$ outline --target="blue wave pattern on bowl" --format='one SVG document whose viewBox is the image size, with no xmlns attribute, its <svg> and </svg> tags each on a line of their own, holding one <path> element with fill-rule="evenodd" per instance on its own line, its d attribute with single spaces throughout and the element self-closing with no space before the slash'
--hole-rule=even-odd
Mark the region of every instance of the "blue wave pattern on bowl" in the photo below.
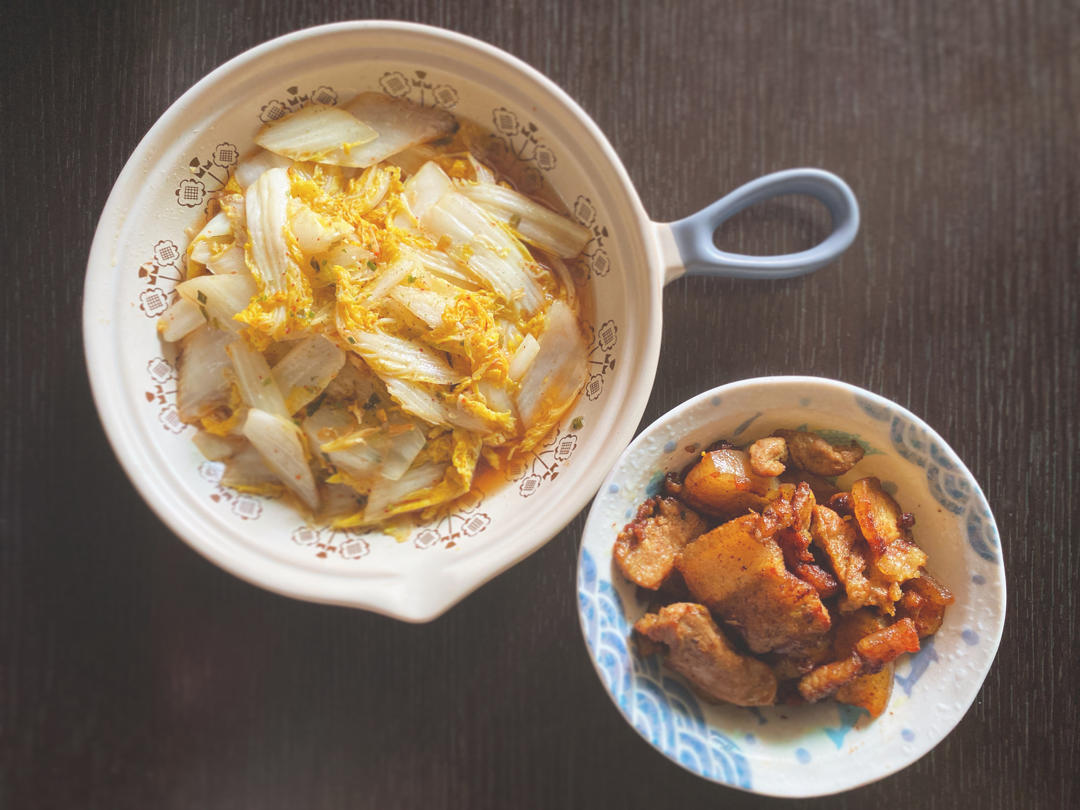
<svg viewBox="0 0 1080 810">
<path fill-rule="evenodd" d="M 644 659 L 630 653 L 628 645 L 631 629 L 626 619 L 621 599 L 610 582 L 600 578 L 593 558 L 587 549 L 583 549 L 578 584 L 578 596 L 586 640 L 596 665 L 619 708 L 639 733 L 666 754 L 692 772 L 717 781 L 750 790 L 752 782 L 749 763 L 739 748 L 728 736 L 708 727 L 698 701 L 682 683 L 670 677 L 665 677 L 655 656 Z"/>
<path fill-rule="evenodd" d="M 968 543 L 979 556 L 990 562 L 998 562 L 999 536 L 989 517 L 989 513 L 955 464 L 925 428 L 890 408 L 857 395 L 854 400 L 862 410 L 877 421 L 890 421 L 889 432 L 893 447 L 902 457 L 924 469 L 930 492 L 942 507 L 957 515 L 966 515 L 965 521 Z"/>
</svg>

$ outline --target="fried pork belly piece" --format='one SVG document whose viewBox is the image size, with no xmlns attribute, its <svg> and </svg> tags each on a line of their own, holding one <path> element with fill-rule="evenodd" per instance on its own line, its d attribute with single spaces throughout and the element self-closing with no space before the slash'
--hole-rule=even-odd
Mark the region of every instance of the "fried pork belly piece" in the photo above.
<svg viewBox="0 0 1080 810">
<path fill-rule="evenodd" d="M 779 476 L 785 472 L 785 463 L 789 457 L 785 439 L 778 436 L 761 438 L 754 442 L 748 449 L 751 469 L 755 474 L 765 477 L 774 477 Z"/>
<path fill-rule="evenodd" d="M 779 496 L 774 498 L 761 515 L 759 537 L 773 536 L 782 549 L 785 564 L 789 571 L 815 588 L 822 598 L 828 598 L 839 592 L 839 583 L 829 572 L 818 565 L 810 547 L 812 540 L 810 529 L 815 500 L 812 490 L 806 482 L 800 482 L 797 486 L 781 485 Z"/>
<path fill-rule="evenodd" d="M 840 584 L 829 572 L 815 563 L 800 562 L 791 569 L 794 574 L 815 589 L 822 599 L 829 599 L 840 591 Z"/>
<path fill-rule="evenodd" d="M 828 477 L 842 475 L 852 468 L 864 455 L 864 449 L 855 442 L 841 446 L 835 446 L 817 434 L 805 431 L 777 430 L 774 435 L 783 438 L 786 443 L 791 465 L 819 476 Z"/>
<path fill-rule="evenodd" d="M 761 511 L 768 503 L 766 495 L 777 486 L 775 479 L 759 476 L 753 472 L 748 453 L 726 446 L 702 454 L 701 460 L 688 471 L 679 490 L 680 497 L 692 507 L 705 514 L 717 517 L 730 517 L 751 510 Z"/>
<path fill-rule="evenodd" d="M 780 486 L 773 498 L 761 513 L 757 528 L 759 538 L 774 537 L 782 531 L 796 523 L 797 517 L 795 512 L 794 503 L 796 488 L 794 484 L 785 484 Z"/>
<path fill-rule="evenodd" d="M 904 652 L 917 652 L 920 648 L 918 636 L 913 621 L 905 618 L 893 624 L 863 636 L 856 642 L 851 652 L 841 659 L 818 667 L 800 680 L 798 686 L 799 693 L 808 702 L 815 702 L 836 693 L 845 685 L 853 682 L 860 676 L 879 672 L 888 664 Z"/>
<path fill-rule="evenodd" d="M 635 625 L 636 632 L 667 648 L 666 665 L 686 678 L 697 692 L 708 700 L 744 706 L 770 705 L 775 702 L 777 680 L 771 669 L 763 662 L 738 653 L 717 626 L 704 605 L 690 603 L 676 603 L 644 616 Z"/>
<path fill-rule="evenodd" d="M 876 717 L 884 711 L 892 691 L 893 666 L 891 662 L 883 665 L 879 671 L 860 674 L 865 668 L 865 664 L 855 652 L 855 647 L 864 637 L 883 629 L 888 623 L 875 609 L 867 609 L 841 616 L 834 624 L 831 649 L 827 658 L 820 658 L 819 662 L 832 661 L 823 667 L 810 666 L 810 670 L 819 669 L 812 677 L 806 679 L 805 690 L 814 693 L 836 689 L 834 696 L 839 702 L 863 707 L 871 716 Z"/>
<path fill-rule="evenodd" d="M 785 568 L 782 550 L 774 538 L 761 532 L 762 516 L 751 514 L 730 521 L 703 535 L 684 548 L 676 564 L 694 598 L 742 636 L 753 652 L 791 653 L 813 645 L 831 627 L 830 617 L 817 592 Z"/>
<path fill-rule="evenodd" d="M 919 577 L 905 582 L 902 587 L 903 593 L 897 604 L 897 616 L 911 618 L 920 639 L 938 632 L 942 624 L 946 607 L 954 602 L 955 598 L 949 589 L 922 570 Z"/>
<path fill-rule="evenodd" d="M 894 664 L 889 662 L 879 672 L 860 675 L 843 685 L 835 692 L 834 697 L 838 702 L 861 707 L 867 711 L 873 719 L 880 716 L 886 707 L 891 695 L 894 678 Z"/>
<path fill-rule="evenodd" d="M 917 652 L 920 648 L 918 637 L 914 624 L 910 619 L 901 619 L 887 627 L 865 636 L 856 643 L 855 651 L 867 665 L 867 671 L 877 671 L 883 666 L 906 652 Z"/>
<path fill-rule="evenodd" d="M 770 655 L 768 659 L 774 673 L 779 681 L 787 681 L 796 680 L 807 674 L 817 667 L 835 659 L 832 633 L 819 636 L 816 644 L 805 646 L 795 654 L 789 655 Z"/>
<path fill-rule="evenodd" d="M 851 682 L 862 674 L 862 663 L 857 656 L 853 653 L 846 658 L 818 666 L 809 673 L 801 678 L 798 684 L 799 694 L 808 702 L 815 702 L 832 695 L 844 685 Z"/>
<path fill-rule="evenodd" d="M 838 688 L 834 696 L 837 701 L 862 707 L 873 717 L 877 717 L 884 711 L 892 691 L 894 665 L 889 661 L 878 671 L 859 675 Z M 864 609 L 841 617 L 834 624 L 833 657 L 838 660 L 844 660 L 851 657 L 861 639 L 887 626 L 887 620 L 873 609 Z"/>
<path fill-rule="evenodd" d="M 865 606 L 875 606 L 891 616 L 894 612 L 893 603 L 901 597 L 900 585 L 885 581 L 870 565 L 870 551 L 865 541 L 860 537 L 853 519 L 840 517 L 836 512 L 826 506 L 815 506 L 810 530 L 814 544 L 824 552 L 845 593 L 838 606 L 842 613 L 852 612 Z"/>
<path fill-rule="evenodd" d="M 818 565 L 810 548 L 812 542 L 811 527 L 813 512 L 816 505 L 815 497 L 808 482 L 799 482 L 791 501 L 794 523 L 779 532 L 777 537 L 784 554 L 785 563 L 791 572 L 815 588 L 823 599 L 834 596 L 839 590 L 839 583 L 833 575 Z"/>
<path fill-rule="evenodd" d="M 685 545 L 705 531 L 707 525 L 698 514 L 675 499 L 654 497 L 647 500 L 640 506 L 634 520 L 619 534 L 614 547 L 614 560 L 624 577 L 643 588 L 655 590 L 661 587 L 674 570 L 676 556 Z"/>
<path fill-rule="evenodd" d="M 792 531 L 797 533 L 806 540 L 801 545 L 803 550 L 808 549 L 811 539 L 809 529 L 811 522 L 813 510 L 816 504 L 815 498 L 810 486 L 805 482 L 800 482 L 796 487 L 791 500 L 795 520 L 791 527 Z M 803 559 L 812 560 L 812 556 Z"/>
<path fill-rule="evenodd" d="M 911 541 L 910 532 L 900 524 L 903 517 L 899 506 L 893 498 L 882 489 L 879 479 L 871 476 L 854 482 L 851 489 L 851 500 L 858 525 L 869 546 L 873 565 L 886 581 L 900 583 L 919 576 L 919 569 L 927 563 L 927 555 Z"/>
</svg>

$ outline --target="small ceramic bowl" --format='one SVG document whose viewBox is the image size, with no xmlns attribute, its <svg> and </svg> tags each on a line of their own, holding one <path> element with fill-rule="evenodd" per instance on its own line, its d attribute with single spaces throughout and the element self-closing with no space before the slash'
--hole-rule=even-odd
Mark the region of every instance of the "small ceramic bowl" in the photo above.
<svg viewBox="0 0 1080 810">
<path fill-rule="evenodd" d="M 949 446 L 923 421 L 895 403 L 845 383 L 813 377 L 765 377 L 718 387 L 677 407 L 649 426 L 625 451 L 595 498 L 584 532 L 578 567 L 579 615 L 589 654 L 608 693 L 628 722 L 657 750 L 694 774 L 732 787 L 773 796 L 804 797 L 835 793 L 880 779 L 909 765 L 934 747 L 962 718 L 978 692 L 998 649 L 1005 615 L 1005 577 L 996 525 L 977 482 Z M 804 427 L 840 440 L 857 439 L 867 451 L 863 460 L 837 483 L 842 487 L 863 476 L 876 475 L 904 508 L 916 516 L 915 539 L 929 556 L 928 570 L 951 589 L 956 597 L 938 634 L 923 640 L 921 652 L 898 659 L 892 696 L 885 712 L 874 721 L 861 709 L 828 701 L 811 705 L 753 709 L 702 702 L 682 677 L 662 667 L 656 656 L 641 658 L 630 640 L 632 624 L 647 611 L 635 590 L 613 567 L 612 544 L 641 501 L 660 490 L 665 472 L 682 470 L 706 446 L 723 437 L 741 445 L 779 429 Z"/>
<path fill-rule="evenodd" d="M 215 70 L 171 106 L 140 143 L 119 178 L 104 209 L 89 258 L 85 287 L 84 334 L 90 382 L 102 421 L 119 459 L 140 493 L 168 526 L 208 559 L 250 582 L 293 597 L 363 608 L 411 621 L 431 620 L 478 586 L 543 545 L 584 507 L 634 431 L 647 402 L 659 353 L 663 283 L 688 271 L 775 278 L 807 272 L 834 259 L 851 243 L 859 224 L 854 195 L 839 178 L 815 169 L 790 170 L 753 181 L 695 215 L 671 224 L 651 222 L 610 143 L 577 104 L 537 71 L 496 48 L 449 31 L 400 22 L 370 21 L 335 24 L 300 31 L 260 45 Z M 194 431 L 177 417 L 175 350 L 160 343 L 154 326 L 183 278 L 187 229 L 197 223 L 263 125 L 311 103 L 336 104 L 368 90 L 441 108 L 489 128 L 490 148 L 519 163 L 525 186 L 548 184 L 593 236 L 582 254 L 594 309 L 586 324 L 589 377 L 579 401 L 542 447 L 509 465 L 500 481 L 444 517 L 419 527 L 401 544 L 384 535 L 336 531 L 310 524 L 283 502 L 246 494 L 221 486 L 222 464 L 205 462 L 189 439 Z M 833 214 L 834 230 L 818 247 L 788 256 L 738 256 L 717 251 L 710 234 L 725 217 L 771 195 L 807 193 L 823 201 Z"/>
</svg>

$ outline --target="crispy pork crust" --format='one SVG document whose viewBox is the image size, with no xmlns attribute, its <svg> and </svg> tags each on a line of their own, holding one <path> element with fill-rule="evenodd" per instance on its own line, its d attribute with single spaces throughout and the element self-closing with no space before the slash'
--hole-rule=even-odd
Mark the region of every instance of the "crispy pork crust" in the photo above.
<svg viewBox="0 0 1080 810">
<path fill-rule="evenodd" d="M 844 588 L 844 596 L 838 605 L 840 612 L 850 612 L 866 606 L 876 606 L 890 615 L 893 611 L 893 603 L 900 596 L 899 587 L 887 582 L 870 566 L 870 550 L 859 535 L 856 523 L 851 518 L 842 518 L 830 508 L 823 506 L 815 506 L 811 526 L 811 535 L 814 543 L 826 556 L 837 578 Z"/>
<path fill-rule="evenodd" d="M 836 693 L 840 688 L 852 682 L 860 676 L 878 672 L 904 652 L 917 652 L 920 648 L 918 636 L 912 619 L 902 619 L 893 624 L 865 635 L 856 642 L 852 651 L 841 659 L 818 667 L 800 680 L 798 686 L 800 695 L 808 702 L 815 702 Z"/>
<path fill-rule="evenodd" d="M 879 479 L 871 476 L 854 482 L 851 489 L 851 496 L 855 517 L 862 535 L 870 546 L 873 567 L 889 582 L 901 583 L 919 576 L 919 570 L 928 561 L 925 552 L 912 542 L 909 530 L 901 525 L 903 514 L 895 500 L 882 489 Z"/>
</svg>

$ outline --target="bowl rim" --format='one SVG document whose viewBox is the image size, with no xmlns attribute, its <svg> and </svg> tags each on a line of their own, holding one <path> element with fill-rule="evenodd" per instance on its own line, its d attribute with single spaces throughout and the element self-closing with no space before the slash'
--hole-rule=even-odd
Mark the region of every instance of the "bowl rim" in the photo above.
<svg viewBox="0 0 1080 810">
<path fill-rule="evenodd" d="M 178 537 L 211 562 L 249 583 L 283 595 L 307 601 L 365 609 L 408 622 L 427 622 L 436 618 L 478 588 L 546 544 L 585 508 L 599 485 L 601 473 L 582 473 L 587 485 L 565 492 L 558 509 L 543 512 L 531 529 L 516 534 L 534 539 L 514 544 L 509 537 L 475 556 L 469 565 L 448 566 L 444 574 L 435 578 L 429 570 L 415 575 L 419 586 L 413 594 L 403 580 L 385 586 L 332 572 L 313 572 L 258 554 L 229 540 L 204 535 L 203 521 L 161 495 L 167 482 L 148 462 L 145 445 L 138 428 L 123 418 L 126 411 L 120 391 L 123 372 L 113 350 L 118 337 L 111 296 L 116 279 L 114 256 L 125 216 L 147 165 L 157 159 L 160 145 L 185 128 L 183 118 L 219 81 L 243 77 L 243 71 L 254 72 L 267 57 L 313 39 L 374 32 L 429 37 L 500 62 L 547 93 L 567 120 L 603 154 L 615 183 L 612 193 L 625 202 L 647 252 L 630 272 L 643 274 L 652 293 L 638 344 L 640 369 L 626 389 L 624 416 L 609 423 L 606 443 L 589 463 L 605 472 L 633 435 L 648 400 L 659 357 L 662 320 L 663 261 L 656 232 L 619 157 L 599 127 L 569 95 L 545 75 L 517 57 L 483 41 L 439 27 L 393 20 L 358 20 L 314 26 L 287 33 L 243 51 L 209 72 L 168 106 L 134 148 L 114 184 L 99 217 L 87 263 L 83 294 L 83 326 L 84 355 L 93 398 L 103 429 L 123 470 L 146 504 Z"/>
<path fill-rule="evenodd" d="M 1003 554 L 999 554 L 995 565 L 999 571 L 1000 605 L 985 668 L 978 675 L 978 684 L 965 700 L 959 702 L 954 721 L 935 739 L 912 756 L 880 771 L 857 777 L 854 781 L 823 789 L 800 792 L 771 791 L 766 787 L 745 787 L 701 774 L 656 746 L 632 721 L 617 703 L 589 646 L 581 599 L 577 599 L 578 624 L 586 655 L 598 678 L 605 694 L 620 715 L 637 735 L 659 754 L 695 776 L 725 787 L 749 793 L 782 798 L 809 798 L 839 794 L 882 780 L 912 765 L 940 744 L 966 716 L 984 684 L 999 651 L 1007 610 L 1007 585 Z M 634 453 L 651 435 L 684 413 L 715 397 L 755 387 L 774 387 L 794 385 L 813 386 L 844 391 L 904 416 L 940 443 L 948 458 L 973 486 L 973 493 L 996 531 L 996 521 L 978 481 L 951 446 L 926 422 L 903 406 L 883 396 L 843 381 L 819 376 L 795 375 L 770 375 L 733 381 L 705 391 L 677 405 L 658 417 L 640 432 L 624 450 L 602 483 L 599 492 L 608 491 L 617 475 Z M 574 590 L 577 595 L 585 550 L 585 540 L 601 520 L 594 500 L 583 528 L 578 550 Z M 610 562 L 610 552 L 596 566 Z"/>
</svg>

